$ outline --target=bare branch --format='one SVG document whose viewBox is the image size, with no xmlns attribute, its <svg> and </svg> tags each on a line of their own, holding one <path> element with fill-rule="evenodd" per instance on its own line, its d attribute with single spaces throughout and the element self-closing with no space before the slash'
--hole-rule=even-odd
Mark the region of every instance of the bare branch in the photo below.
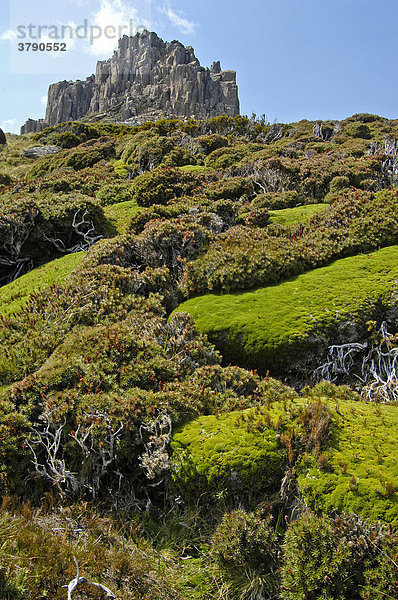
<svg viewBox="0 0 398 600">
<path fill-rule="evenodd" d="M 59 458 L 59 453 L 61 444 L 63 431 L 66 421 L 56 427 L 50 420 L 51 412 L 45 418 L 46 423 L 44 429 L 33 428 L 33 433 L 26 442 L 32 453 L 33 457 L 33 462 L 37 474 L 51 481 L 59 491 L 62 496 L 64 495 L 64 487 L 75 492 L 79 489 L 79 482 L 77 474 L 67 469 L 64 458 Z M 39 463 L 38 454 L 35 448 L 40 448 L 44 453 L 44 463 Z"/>
<path fill-rule="evenodd" d="M 383 322 L 372 340 L 362 343 L 351 343 L 340 345 L 333 345 L 328 348 L 328 354 L 326 362 L 316 369 L 313 374 L 314 380 L 318 381 L 322 379 L 336 382 L 340 377 L 344 376 L 350 379 L 356 379 L 361 387 L 363 396 L 370 401 L 394 402 L 398 400 L 398 356 L 397 337 L 387 331 L 387 322 Z"/>
<path fill-rule="evenodd" d="M 62 239 L 51 237 L 44 233 L 43 236 L 45 240 L 53 244 L 58 251 L 62 253 L 73 253 L 86 250 L 97 241 L 103 238 L 103 236 L 95 234 L 95 226 L 93 222 L 90 218 L 90 214 L 88 210 L 79 209 L 74 214 L 71 226 L 75 233 L 83 239 L 72 246 L 67 247 Z"/>
<path fill-rule="evenodd" d="M 27 443 L 32 453 L 36 473 L 52 482 L 63 497 L 65 492 L 74 494 L 81 493 L 85 488 L 91 492 L 93 497 L 97 496 L 100 490 L 102 478 L 108 473 L 116 458 L 116 443 L 121 437 L 124 430 L 124 424 L 120 422 L 116 429 L 108 416 L 102 413 L 86 414 L 87 421 L 90 425 L 83 429 L 80 425 L 75 432 L 69 434 L 69 437 L 77 443 L 83 456 L 81 472 L 77 474 L 68 469 L 65 459 L 62 454 L 66 420 L 57 425 L 51 419 L 52 411 L 40 417 L 45 425 L 34 427 Z M 102 436 L 101 443 L 96 444 L 92 433 L 95 425 L 99 423 L 106 428 Z M 44 455 L 41 463 L 39 457 L 39 451 Z M 120 485 L 121 473 L 116 473 L 119 477 L 119 487 Z"/>
<path fill-rule="evenodd" d="M 76 565 L 77 571 L 76 577 L 70 581 L 68 585 L 63 587 L 67 588 L 68 591 L 67 600 L 72 600 L 72 595 L 75 590 L 80 586 L 93 586 L 98 588 L 105 592 L 108 598 L 117 598 L 110 589 L 103 585 L 98 583 L 91 582 L 84 577 L 80 577 L 79 572 L 79 566 L 77 561 L 75 557 L 73 557 L 74 561 Z"/>
<path fill-rule="evenodd" d="M 149 434 L 148 442 L 145 445 L 145 450 L 139 459 L 140 465 L 146 472 L 147 479 L 153 479 L 171 467 L 171 462 L 167 450 L 167 446 L 170 440 L 172 431 L 172 423 L 171 419 L 167 413 L 162 412 L 156 419 L 146 424 L 142 424 L 139 431 L 141 440 L 143 441 L 143 433 Z"/>
</svg>

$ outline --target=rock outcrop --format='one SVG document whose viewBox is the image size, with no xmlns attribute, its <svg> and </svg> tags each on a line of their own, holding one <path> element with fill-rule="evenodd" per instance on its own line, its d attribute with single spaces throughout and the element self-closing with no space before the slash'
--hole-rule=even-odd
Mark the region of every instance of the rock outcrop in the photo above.
<svg viewBox="0 0 398 600">
<path fill-rule="evenodd" d="M 125 36 L 119 40 L 119 48 L 109 60 L 97 62 L 96 74 L 89 77 L 84 81 L 64 81 L 53 84 L 49 87 L 46 117 L 41 122 L 29 120 L 22 129 L 24 133 L 49 125 L 80 119 L 91 120 L 112 120 L 135 124 L 159 118 L 182 117 L 208 118 L 221 115 L 235 116 L 239 114 L 238 90 L 235 71 L 222 71 L 219 62 L 214 62 L 210 69 L 201 66 L 191 46 L 186 47 L 178 41 L 165 42 L 152 32 L 145 31 L 132 37 Z"/>
<path fill-rule="evenodd" d="M 21 134 L 36 133 L 43 131 L 47 126 L 48 128 L 48 123 L 43 119 L 33 120 L 35 119 L 28 119 L 25 124 L 21 127 Z"/>
<path fill-rule="evenodd" d="M 0 145 L 2 145 L 6 144 L 6 137 L 2 129 L 0 129 Z"/>
<path fill-rule="evenodd" d="M 60 147 L 53 145 L 46 146 L 36 146 L 23 150 L 22 150 L 21 154 L 23 157 L 36 159 L 40 158 L 44 156 L 52 155 L 58 153 L 61 149 Z"/>
</svg>

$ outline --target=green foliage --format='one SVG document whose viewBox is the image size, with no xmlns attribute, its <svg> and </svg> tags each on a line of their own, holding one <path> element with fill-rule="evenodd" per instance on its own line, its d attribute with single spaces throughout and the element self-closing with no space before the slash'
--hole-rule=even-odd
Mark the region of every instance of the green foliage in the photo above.
<svg viewBox="0 0 398 600">
<path fill-rule="evenodd" d="M 303 206 L 298 206 L 294 208 L 290 208 L 279 210 L 273 210 L 269 211 L 269 215 L 271 223 L 279 224 L 284 226 L 302 223 L 306 223 L 311 220 L 312 217 L 319 213 L 328 209 L 328 204 L 310 204 Z"/>
<path fill-rule="evenodd" d="M 7 142 L 6 137 L 3 131 L 3 130 L 0 129 L 0 145 L 5 145 Z"/>
<path fill-rule="evenodd" d="M 344 128 L 344 132 L 348 135 L 354 138 L 359 138 L 368 140 L 372 137 L 370 129 L 366 124 L 358 123 L 351 123 Z"/>
<path fill-rule="evenodd" d="M 225 498 L 238 498 L 248 506 L 252 505 L 262 494 L 275 492 L 279 486 L 286 454 L 278 439 L 276 431 L 271 428 L 261 429 L 261 435 L 256 428 L 251 429 L 250 424 L 252 413 L 248 413 L 247 420 L 242 413 L 232 411 L 227 414 L 200 417 L 186 425 L 174 434 L 172 443 L 174 468 L 173 477 L 176 487 L 183 492 L 185 497 L 195 499 L 200 497 L 206 501 L 215 500 L 218 494 Z"/>
<path fill-rule="evenodd" d="M 77 171 L 93 166 L 103 160 L 108 159 L 114 155 L 114 143 L 107 138 L 99 138 L 99 140 L 90 140 L 82 144 L 71 150 L 64 150 L 53 156 L 40 158 L 34 164 L 29 170 L 27 174 L 28 178 L 33 179 L 54 171 L 60 169 L 70 167 Z"/>
<path fill-rule="evenodd" d="M 223 584 L 232 591 L 229 597 L 246 597 L 250 589 L 262 598 L 274 598 L 279 591 L 280 584 L 278 559 L 279 545 L 279 537 L 272 525 L 272 517 L 265 518 L 256 513 L 247 513 L 242 510 L 237 510 L 230 513 L 226 513 L 212 538 L 211 552 L 219 564 Z"/>
<path fill-rule="evenodd" d="M 254 208 L 266 208 L 270 210 L 280 210 L 288 208 L 292 208 L 302 203 L 302 199 L 298 192 L 291 190 L 293 191 L 275 192 L 271 192 L 259 194 L 253 199 L 252 204 Z"/>
<path fill-rule="evenodd" d="M 333 510 L 342 513 L 355 513 L 374 522 L 381 521 L 398 525 L 397 513 L 398 507 L 398 476 L 392 452 L 397 440 L 397 406 L 376 405 L 347 401 L 341 404 L 343 416 L 338 436 L 331 441 L 327 455 L 328 469 L 322 469 L 319 464 L 310 457 L 303 457 L 297 465 L 298 482 L 308 504 L 311 509 L 328 513 Z"/>
<path fill-rule="evenodd" d="M 107 135 L 114 136 L 121 136 L 133 133 L 133 128 L 129 126 L 111 123 L 97 123 L 68 122 L 61 123 L 53 127 L 49 127 L 34 136 L 35 141 L 40 144 L 53 144 L 58 145 L 64 148 L 71 148 L 81 144 L 89 140 L 97 139 Z"/>
<path fill-rule="evenodd" d="M 104 214 L 109 221 L 115 228 L 119 234 L 125 234 L 128 230 L 132 219 L 140 210 L 134 199 L 129 201 L 124 201 L 105 207 Z"/>
<path fill-rule="evenodd" d="M 262 148 L 257 144 L 239 144 L 239 143 L 232 146 L 222 146 L 212 151 L 205 159 L 205 166 L 213 169 L 220 170 L 225 169 L 237 163 L 257 150 Z"/>
<path fill-rule="evenodd" d="M 177 147 L 167 154 L 162 161 L 162 165 L 173 167 L 192 166 L 196 166 L 196 159 L 189 150 Z M 184 172 L 195 172 L 195 170 L 187 171 Z"/>
<path fill-rule="evenodd" d="M 275 226 L 255 230 L 242 227 L 235 227 L 217 237 L 205 255 L 187 265 L 182 289 L 189 294 L 218 290 L 229 291 L 255 287 L 261 285 L 271 284 L 326 264 L 334 259 L 363 252 L 367 252 L 395 243 L 398 227 L 397 213 L 398 197 L 395 191 L 382 191 L 373 195 L 368 192 L 350 191 L 335 200 L 328 209 L 316 215 L 305 224 L 283 228 Z"/>
<path fill-rule="evenodd" d="M 164 204 L 170 200 L 191 193 L 198 187 L 200 180 L 192 173 L 185 173 L 176 168 L 161 167 L 154 170 L 136 177 L 132 185 L 133 198 L 139 206 L 150 206 L 154 204 Z"/>
<path fill-rule="evenodd" d="M 92 168 L 87 168 L 77 172 L 73 168 L 69 167 L 32 181 L 25 181 L 19 184 L 19 190 L 27 193 L 38 192 L 66 193 L 75 191 L 90 196 L 95 197 L 98 191 L 104 186 L 110 185 L 115 182 L 116 176 L 108 166 L 102 165 L 96 165 Z"/>
<path fill-rule="evenodd" d="M 14 178 L 22 179 L 25 175 L 26 171 L 32 166 L 33 159 L 27 158 L 23 155 L 23 151 L 33 146 L 31 136 L 20 136 L 13 134 L 9 134 L 6 139 L 7 143 L 0 146 L 0 171 L 4 177 L 6 176 L 13 180 Z"/>
<path fill-rule="evenodd" d="M 0 293 L 0 492 L 4 499 L 0 515 L 0 594 L 16 600 L 65 596 L 64 586 L 75 574 L 72 556 L 77 556 L 83 576 L 106 583 L 121 599 L 241 600 L 264 598 L 396 598 L 396 535 L 337 512 L 355 512 L 370 521 L 397 524 L 396 405 L 366 405 L 353 390 L 324 382 L 299 393 L 267 375 L 267 369 L 298 386 L 309 381 L 328 344 L 368 340 L 367 320 L 389 319 L 389 331 L 395 331 L 397 198 L 388 151 L 398 136 L 398 121 L 361 113 L 345 120 L 271 125 L 262 117 L 219 117 L 208 120 L 163 120 L 134 127 L 112 123 L 64 123 L 33 136 L 9 136 L 0 153 L 2 207 L 0 216 L 1 260 L 7 281 L 61 254 L 60 246 L 77 249 L 84 236 L 76 233 L 76 222 L 87 210 L 84 234 L 94 225 L 88 253 L 72 253 L 3 287 Z M 183 296 L 217 291 L 242 293 L 191 299 L 189 309 L 200 317 L 198 323 L 226 353 L 223 359 L 186 314 L 167 317 Z M 61 153 L 35 162 L 20 153 L 36 143 L 61 145 Z M 40 511 L 20 507 L 4 495 L 8 490 L 36 502 L 46 496 L 49 507 Z M 139 515 L 147 537 L 156 540 L 156 552 L 143 538 L 134 518 Z M 302 513 L 304 503 L 319 514 L 288 523 Z M 231 362 L 256 366 L 266 377 L 237 366 L 220 366 Z M 123 524 L 92 510 L 94 502 L 102 512 L 120 514 Z M 54 456 L 48 443 L 53 434 L 60 443 Z M 285 528 L 285 559 L 277 551 Z M 96 238 L 119 232 L 112 240 Z"/>
<path fill-rule="evenodd" d="M 186 164 L 188 165 L 181 166 L 180 169 L 185 173 L 208 173 L 209 169 L 206 167 L 202 165 L 192 165 Z"/>
<path fill-rule="evenodd" d="M 175 422 L 196 414 L 196 405 L 187 403 L 186 395 L 178 390 L 168 392 L 165 386 L 184 380 L 202 365 L 216 364 L 220 359 L 212 346 L 196 332 L 191 321 L 185 317 L 177 317 L 166 323 L 159 299 L 151 295 L 147 300 L 134 294 L 145 275 L 132 277 L 130 271 L 115 267 L 102 266 L 93 270 L 76 272 L 66 283 L 32 295 L 24 311 L 4 319 L 1 325 L 0 380 L 2 384 L 13 383 L 11 387 L 3 387 L 1 401 L 4 411 L 4 426 L 11 427 L 7 417 L 14 409 L 17 416 L 12 418 L 13 436 L 8 435 L 0 440 L 5 457 L 3 489 L 20 490 L 23 480 L 29 480 L 31 494 L 35 495 L 45 483 L 29 478 L 29 449 L 25 444 L 26 428 L 35 423 L 40 429 L 47 420 L 55 432 L 61 422 L 62 457 L 71 471 L 77 474 L 81 485 L 68 488 L 68 480 L 58 482 L 57 486 L 70 495 L 83 494 L 92 489 L 104 490 L 115 483 L 115 470 L 126 476 L 133 472 L 138 477 L 139 425 L 166 410 Z M 107 439 L 109 427 L 119 428 L 121 423 L 126 424 L 110 472 L 105 470 L 98 481 L 96 457 L 100 456 L 101 440 Z M 76 444 L 69 444 L 70 433 L 78 429 L 90 436 L 91 454 L 83 461 Z M 15 455 L 18 459 L 19 469 L 14 468 Z M 44 454 L 41 458 L 45 465 L 48 457 Z"/>
<path fill-rule="evenodd" d="M 0 288 L 0 315 L 6 315 L 15 312 L 25 306 L 31 294 L 56 283 L 60 283 L 68 277 L 70 273 L 76 269 L 81 263 L 85 255 L 85 252 L 77 252 L 55 260 L 33 270 L 14 281 Z"/>
<path fill-rule="evenodd" d="M 350 181 L 348 177 L 346 176 L 336 176 L 331 180 L 329 189 L 332 194 L 333 194 L 341 190 L 349 187 L 350 185 Z"/>
<path fill-rule="evenodd" d="M 220 349 L 227 361 L 232 360 L 251 367 L 286 375 L 286 369 L 310 369 L 322 355 L 329 340 L 339 336 L 344 340 L 344 324 L 350 322 L 351 332 L 354 326 L 357 331 L 366 330 L 366 322 L 372 318 L 381 319 L 394 302 L 397 270 L 394 266 L 398 257 L 398 246 L 393 246 L 371 254 L 343 259 L 321 269 L 317 269 L 276 286 L 261 288 L 251 292 L 220 295 L 209 294 L 188 300 L 179 306 L 178 311 L 187 312 L 193 316 L 199 331 L 206 334 Z"/>
<path fill-rule="evenodd" d="M 270 222 L 270 218 L 269 211 L 264 208 L 258 208 L 252 210 L 245 214 L 243 218 L 244 220 L 244 224 L 249 227 L 256 228 L 262 228 L 266 226 Z"/>
<path fill-rule="evenodd" d="M 236 177 L 226 179 L 208 184 L 204 189 L 205 194 L 210 200 L 215 201 L 222 199 L 231 199 L 236 200 L 245 197 L 248 199 L 253 196 L 252 184 L 250 178 Z"/>
<path fill-rule="evenodd" d="M 212 554 L 224 563 L 228 563 L 233 567 L 247 566 L 257 568 L 261 568 L 268 559 L 275 568 L 278 546 L 276 542 L 277 535 L 270 525 L 273 517 L 261 518 L 259 514 L 249 513 L 242 510 L 237 510 L 226 514 L 212 537 Z"/>
<path fill-rule="evenodd" d="M 212 236 L 211 231 L 204 225 L 195 222 L 186 217 L 181 217 L 177 219 L 161 220 L 154 220 L 148 223 L 145 228 L 136 240 L 138 253 L 145 264 L 151 267 L 158 267 L 165 266 L 169 269 L 170 273 L 176 277 L 182 273 L 184 264 L 186 261 L 195 257 L 202 253 L 207 246 Z"/>
<path fill-rule="evenodd" d="M 220 148 L 228 146 L 229 144 L 228 138 L 221 136 L 217 134 L 211 134 L 207 135 L 203 135 L 198 137 L 198 141 L 200 145 L 201 150 L 203 154 L 207 155 Z"/>
<path fill-rule="evenodd" d="M 143 131 L 138 133 L 128 142 L 120 156 L 121 160 L 127 165 L 138 171 L 143 171 L 150 170 L 160 165 L 164 157 L 173 150 L 174 145 L 171 139 L 165 136 L 156 135 L 153 131 Z"/>
<path fill-rule="evenodd" d="M 128 182 L 122 182 L 118 181 L 103 185 L 98 191 L 97 196 L 102 206 L 106 206 L 120 203 L 133 200 L 132 184 Z"/>
<path fill-rule="evenodd" d="M 394 594 L 390 596 L 386 590 L 397 591 L 394 581 L 385 582 L 385 573 L 379 571 L 381 564 L 388 565 L 391 573 L 393 567 L 390 556 L 386 556 L 383 547 L 387 547 L 392 543 L 397 547 L 397 538 L 390 536 L 381 528 L 370 525 L 352 516 L 337 517 L 333 519 L 306 514 L 288 528 L 283 546 L 284 552 L 284 562 L 282 570 L 283 598 L 287 600 L 308 600 L 308 598 L 321 598 L 327 600 L 344 600 L 348 598 L 358 600 L 373 597 L 381 598 L 381 590 L 384 597 L 393 598 Z M 365 579 L 372 580 L 373 588 L 365 585 Z M 371 575 L 365 573 L 370 568 Z"/>
</svg>

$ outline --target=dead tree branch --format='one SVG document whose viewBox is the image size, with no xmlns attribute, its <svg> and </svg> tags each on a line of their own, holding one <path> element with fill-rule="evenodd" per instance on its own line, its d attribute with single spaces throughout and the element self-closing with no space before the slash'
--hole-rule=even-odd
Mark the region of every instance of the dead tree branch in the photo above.
<svg viewBox="0 0 398 600">
<path fill-rule="evenodd" d="M 117 428 L 112 424 L 109 416 L 102 413 L 90 414 L 84 414 L 88 422 L 92 422 L 86 431 L 79 425 L 76 431 L 69 436 L 79 445 L 85 461 L 91 473 L 91 484 L 87 479 L 83 485 L 89 488 L 94 498 L 96 497 L 99 491 L 102 478 L 109 472 L 109 468 L 114 462 L 116 458 L 116 446 L 118 441 L 121 437 L 124 430 L 124 424 L 120 422 Z M 92 432 L 93 428 L 99 423 L 105 427 L 105 434 L 101 433 L 101 444 L 96 444 Z"/>
<path fill-rule="evenodd" d="M 339 345 L 333 345 L 328 348 L 328 353 L 326 362 L 316 369 L 313 374 L 313 378 L 317 381 L 323 379 L 336 382 L 342 376 L 348 379 L 355 379 L 362 389 L 362 396 L 369 401 L 394 402 L 398 401 L 398 343 L 397 336 L 388 332 L 387 323 L 383 322 L 377 332 L 367 341 L 363 343 L 351 343 Z"/>
<path fill-rule="evenodd" d="M 41 430 L 37 428 L 33 428 L 33 433 L 26 442 L 32 453 L 36 473 L 46 479 L 50 480 L 63 497 L 65 488 L 73 492 L 77 491 L 79 487 L 79 480 L 77 474 L 71 471 L 66 467 L 65 460 L 59 457 L 63 433 L 66 421 L 57 426 L 50 419 L 52 412 L 45 416 L 45 426 Z M 44 462 L 39 462 L 37 448 L 44 452 Z"/>
<path fill-rule="evenodd" d="M 67 600 L 72 600 L 72 595 L 75 590 L 80 586 L 92 586 L 100 589 L 106 593 L 106 598 L 117 598 L 110 589 L 103 585 L 97 583 L 91 582 L 84 577 L 80 577 L 79 568 L 78 562 L 74 556 L 73 558 L 76 565 L 77 573 L 75 578 L 71 580 L 67 586 L 62 586 L 68 590 Z"/>
<path fill-rule="evenodd" d="M 171 462 L 167 450 L 167 446 L 170 440 L 172 431 L 172 421 L 168 414 L 163 412 L 154 420 L 148 423 L 141 425 L 139 432 L 142 442 L 144 438 L 144 432 L 149 437 L 147 443 L 145 443 L 145 450 L 139 459 L 140 465 L 145 471 L 147 478 L 152 480 L 166 470 L 170 468 Z"/>
<path fill-rule="evenodd" d="M 93 222 L 90 218 L 90 212 L 86 209 L 79 209 L 74 214 L 71 226 L 75 233 L 83 239 L 68 248 L 62 239 L 48 236 L 46 233 L 42 233 L 45 240 L 53 244 L 58 251 L 62 253 L 73 253 L 86 250 L 97 241 L 103 238 L 103 235 L 96 234 L 95 230 L 95 226 Z"/>
<path fill-rule="evenodd" d="M 101 413 L 91 414 L 84 414 L 89 425 L 86 429 L 79 425 L 76 431 L 69 433 L 68 437 L 75 441 L 80 449 L 82 456 L 80 473 L 71 471 L 68 467 L 63 453 L 66 434 L 65 431 L 66 419 L 60 424 L 55 424 L 51 418 L 52 412 L 42 416 L 43 426 L 33 428 L 27 444 L 33 455 L 33 462 L 36 473 L 52 482 L 63 497 L 66 493 L 75 494 L 80 493 L 85 489 L 90 491 L 94 499 L 98 495 L 103 477 L 109 472 L 116 459 L 117 443 L 121 437 L 124 430 L 124 424 L 120 423 L 116 428 L 109 417 Z M 101 442 L 96 442 L 93 432 L 96 425 L 101 427 Z M 115 471 L 115 475 L 119 476 L 119 486 L 120 488 L 122 475 Z M 40 462 L 40 453 L 44 456 Z"/>
</svg>

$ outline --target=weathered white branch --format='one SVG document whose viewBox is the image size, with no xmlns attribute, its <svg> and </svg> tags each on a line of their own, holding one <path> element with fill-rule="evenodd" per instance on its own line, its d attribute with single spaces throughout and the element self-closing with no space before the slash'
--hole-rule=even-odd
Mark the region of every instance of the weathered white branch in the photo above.
<svg viewBox="0 0 398 600">
<path fill-rule="evenodd" d="M 66 420 L 57 425 L 51 421 L 51 412 L 42 416 L 45 425 L 41 428 L 33 428 L 32 433 L 26 442 L 32 453 L 36 473 L 49 480 L 54 484 L 62 495 L 66 492 L 76 493 L 81 492 L 84 488 L 90 490 L 93 496 L 96 497 L 100 489 L 102 479 L 116 459 L 116 444 L 124 430 L 124 424 L 120 423 L 116 429 L 107 415 L 100 413 L 85 415 L 90 426 L 83 430 L 80 425 L 74 433 L 68 435 L 77 443 L 83 456 L 83 460 L 90 468 L 79 473 L 75 473 L 68 469 L 64 458 L 60 456 L 63 446 L 62 442 Z M 92 430 L 97 422 L 102 420 L 105 425 L 105 433 L 100 444 L 95 445 Z M 44 452 L 44 460 L 40 463 L 38 451 Z"/>
<path fill-rule="evenodd" d="M 146 472 L 147 479 L 153 479 L 172 466 L 167 450 L 167 446 L 170 440 L 172 431 L 172 421 L 168 414 L 163 412 L 154 420 L 146 424 L 142 424 L 139 431 L 141 440 L 144 438 L 143 433 L 149 434 L 148 442 L 145 445 L 145 450 L 139 459 L 140 465 Z"/>
<path fill-rule="evenodd" d="M 57 488 L 63 496 L 65 486 L 75 492 L 79 486 L 77 474 L 67 469 L 64 459 L 58 456 L 61 444 L 63 431 L 65 425 L 65 421 L 57 427 L 50 421 L 51 412 L 46 417 L 46 424 L 45 429 L 41 430 L 34 428 L 32 429 L 37 439 L 33 439 L 32 433 L 26 442 L 32 453 L 33 457 L 33 462 L 36 472 L 43 477 L 50 480 Z M 37 455 L 36 448 L 44 449 L 45 458 L 45 462 L 40 463 Z"/>
<path fill-rule="evenodd" d="M 103 585 L 97 583 L 91 582 L 84 577 L 80 577 L 79 568 L 78 562 L 74 556 L 73 558 L 77 569 L 77 573 L 75 578 L 71 580 L 67 586 L 62 586 L 68 590 L 67 600 L 72 600 L 72 595 L 75 590 L 80 586 L 93 586 L 98 588 L 105 592 L 108 598 L 117 598 L 110 589 Z"/>
<path fill-rule="evenodd" d="M 398 401 L 398 349 L 396 336 L 388 332 L 386 322 L 382 322 L 375 339 L 362 343 L 351 343 L 340 345 L 333 345 L 328 348 L 328 356 L 326 362 L 316 369 L 312 375 L 315 380 L 325 379 L 331 381 L 335 381 L 342 376 L 356 379 L 362 388 L 362 395 L 369 401 L 380 400 L 384 402 Z"/>
<path fill-rule="evenodd" d="M 103 235 L 95 235 L 95 227 L 93 221 L 89 219 L 89 212 L 86 208 L 82 213 L 82 209 L 78 209 L 74 214 L 71 226 L 77 235 L 84 239 L 71 247 L 67 247 L 62 239 L 51 237 L 44 233 L 43 236 L 45 240 L 53 244 L 58 251 L 64 253 L 73 253 L 86 250 L 97 241 L 103 238 Z"/>
</svg>

